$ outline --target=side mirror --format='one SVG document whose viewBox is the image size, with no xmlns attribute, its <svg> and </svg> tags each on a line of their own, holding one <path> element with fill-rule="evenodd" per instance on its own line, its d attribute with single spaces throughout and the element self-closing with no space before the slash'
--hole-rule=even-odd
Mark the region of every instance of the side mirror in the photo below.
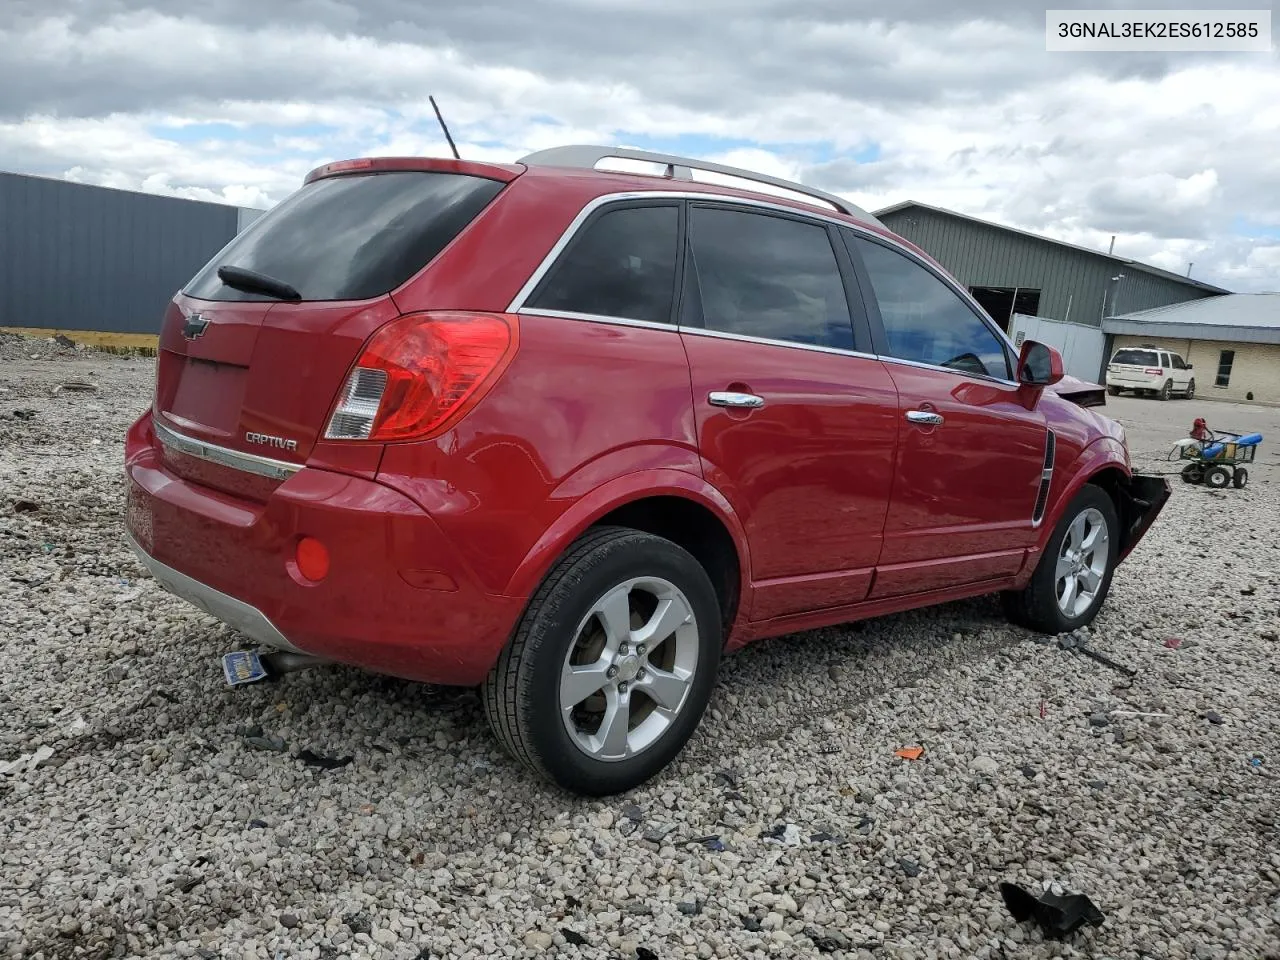
<svg viewBox="0 0 1280 960">
<path fill-rule="evenodd" d="M 1042 387 L 1050 386 L 1060 381 L 1065 376 L 1061 355 L 1055 348 L 1029 339 L 1022 344 L 1017 367 L 1017 379 L 1020 384 Z"/>
</svg>

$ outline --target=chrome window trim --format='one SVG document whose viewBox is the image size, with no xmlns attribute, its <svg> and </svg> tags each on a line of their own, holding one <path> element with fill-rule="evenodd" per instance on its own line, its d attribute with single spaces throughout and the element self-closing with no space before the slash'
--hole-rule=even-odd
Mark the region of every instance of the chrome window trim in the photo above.
<svg viewBox="0 0 1280 960">
<path fill-rule="evenodd" d="M 183 435 L 160 423 L 154 422 L 153 426 L 157 437 L 161 444 L 198 459 L 272 479 L 286 479 L 302 469 L 302 465 L 238 451 Z"/>
<path fill-rule="evenodd" d="M 572 311 L 536 308 L 522 308 L 516 311 L 519 315 L 575 320 L 614 325 L 663 330 L 675 333 L 681 330 L 675 323 L 642 320 Z"/>
<path fill-rule="evenodd" d="M 907 256 L 942 282 L 974 310 L 976 316 L 1016 357 L 1018 352 L 1007 335 L 986 318 L 981 308 L 969 293 L 952 280 L 940 274 L 894 237 L 884 235 L 862 224 L 814 210 L 802 210 L 788 205 L 757 199 L 700 191 L 677 191 L 640 190 L 603 194 L 585 204 L 510 302 L 506 312 L 679 331 L 683 334 L 700 335 L 837 354 L 927 369 L 1012 386 L 1020 386 L 1017 381 L 960 371 L 947 367 L 883 355 L 689 327 L 574 312 L 526 308 L 524 304 L 589 217 L 605 205 L 641 200 L 718 203 L 784 214 L 796 218 L 827 223 L 852 230 Z"/>
</svg>

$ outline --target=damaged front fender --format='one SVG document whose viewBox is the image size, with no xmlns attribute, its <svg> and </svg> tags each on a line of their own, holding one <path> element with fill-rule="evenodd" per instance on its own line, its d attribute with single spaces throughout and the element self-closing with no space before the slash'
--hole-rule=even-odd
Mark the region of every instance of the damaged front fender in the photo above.
<svg viewBox="0 0 1280 960">
<path fill-rule="evenodd" d="M 1170 485 L 1164 477 L 1147 475 L 1136 473 L 1115 485 L 1115 494 L 1119 509 L 1121 528 L 1118 561 L 1124 560 L 1142 539 L 1155 521 L 1171 495 Z"/>
</svg>

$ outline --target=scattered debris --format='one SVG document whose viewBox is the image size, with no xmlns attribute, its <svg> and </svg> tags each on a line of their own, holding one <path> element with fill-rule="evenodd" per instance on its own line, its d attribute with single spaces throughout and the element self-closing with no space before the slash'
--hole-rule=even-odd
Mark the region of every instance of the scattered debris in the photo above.
<svg viewBox="0 0 1280 960">
<path fill-rule="evenodd" d="M 1177 649 L 1184 643 L 1181 637 L 1170 636 L 1163 639 L 1163 646 L 1170 649 Z"/>
<path fill-rule="evenodd" d="M 761 838 L 767 841 L 780 843 L 785 846 L 792 847 L 800 846 L 804 838 L 799 827 L 793 824 L 783 824 L 779 823 L 768 831 L 762 834 Z"/>
<path fill-rule="evenodd" d="M 283 739 L 272 736 L 254 736 L 244 738 L 245 745 L 253 749 L 268 752 L 283 753 L 287 751 L 287 744 Z"/>
<path fill-rule="evenodd" d="M 1159 712 L 1148 712 L 1118 709 L 1110 712 L 1111 716 L 1143 717 L 1148 718 L 1172 718 L 1171 714 Z"/>
<path fill-rule="evenodd" d="M 68 337 L 60 333 L 51 338 L 56 344 L 66 348 L 74 348 L 76 345 L 75 341 Z"/>
<path fill-rule="evenodd" d="M 581 934 L 569 928 L 561 928 L 560 933 L 569 944 L 577 946 L 585 946 L 589 945 L 588 940 Z"/>
<path fill-rule="evenodd" d="M 860 821 L 856 828 L 857 832 L 861 835 L 866 836 L 870 834 L 875 824 L 875 820 L 868 816 L 864 815 Z"/>
<path fill-rule="evenodd" d="M 1083 645 L 1078 645 L 1075 649 L 1080 653 L 1110 668 L 1127 676 L 1132 677 L 1136 676 L 1138 672 L 1136 669 L 1127 667 L 1096 651 Z"/>
<path fill-rule="evenodd" d="M 183 880 L 178 884 L 177 888 L 181 893 L 185 894 L 189 893 L 197 887 L 204 883 L 204 877 L 200 875 L 193 875 Z"/>
<path fill-rule="evenodd" d="M 269 824 L 265 821 L 256 818 L 250 820 L 247 825 L 251 829 L 264 829 L 269 827 Z"/>
<path fill-rule="evenodd" d="M 1110 719 L 1106 713 L 1097 712 L 1092 714 L 1089 718 L 1090 725 L 1094 727 L 1104 727 L 1110 724 Z"/>
<path fill-rule="evenodd" d="M 910 746 L 901 748 L 895 751 L 894 755 L 900 758 L 912 761 L 918 760 L 925 752 L 923 747 L 919 746 Z"/>
<path fill-rule="evenodd" d="M 682 915 L 689 916 L 695 916 L 700 914 L 702 909 L 701 901 L 695 900 L 691 902 L 681 902 L 677 904 L 677 909 Z"/>
<path fill-rule="evenodd" d="M 23 499 L 13 501 L 13 509 L 14 513 L 25 513 L 36 512 L 40 510 L 40 505 L 35 501 Z"/>
<path fill-rule="evenodd" d="M 1241 595 L 1246 596 L 1253 596 L 1256 592 L 1256 587 L 1252 585 L 1241 589 L 1240 591 Z"/>
<path fill-rule="evenodd" d="M 634 804 L 627 804 L 622 807 L 621 812 L 622 817 L 629 821 L 640 822 L 644 820 L 644 814 L 640 807 Z"/>
<path fill-rule="evenodd" d="M 344 917 L 342 922 L 355 934 L 371 934 L 372 930 L 372 922 L 370 917 L 361 911 Z"/>
<path fill-rule="evenodd" d="M 58 389 L 75 392 L 95 392 L 99 389 L 97 385 L 87 381 L 77 380 L 70 380 L 62 383 Z"/>
<path fill-rule="evenodd" d="M 760 932 L 762 928 L 761 920 L 752 915 L 744 915 L 741 918 L 743 928 L 750 932 Z"/>
<path fill-rule="evenodd" d="M 689 843 L 699 844 L 711 851 L 716 852 L 722 852 L 727 848 L 718 835 L 708 835 L 690 840 Z"/>
<path fill-rule="evenodd" d="M 851 949 L 852 943 L 848 938 L 838 931 L 827 928 L 806 927 L 803 932 L 814 944 L 815 949 L 823 953 L 831 953 Z"/>
<path fill-rule="evenodd" d="M 1045 719 L 1047 716 L 1047 704 L 1045 700 L 1041 700 L 1039 706 L 1039 715 L 1040 719 Z"/>
<path fill-rule="evenodd" d="M 1204 717 L 1210 724 L 1217 725 L 1222 725 L 1224 721 L 1221 715 L 1211 710 L 1205 713 Z"/>
<path fill-rule="evenodd" d="M 1024 764 L 1019 767 L 1020 772 L 1028 779 L 1033 779 L 1038 775 L 1038 771 L 1029 764 Z"/>
<path fill-rule="evenodd" d="M 337 769 L 349 765 L 353 760 L 354 756 L 334 757 L 317 754 L 309 749 L 304 749 L 297 754 L 295 758 L 310 766 L 328 770 Z"/>
<path fill-rule="evenodd" d="M 917 862 L 908 858 L 900 858 L 897 863 L 907 877 L 916 877 L 921 873 L 921 868 Z"/>
<path fill-rule="evenodd" d="M 741 772 L 735 769 L 728 769 L 719 771 L 714 775 L 731 789 L 737 789 L 742 775 Z"/>
<path fill-rule="evenodd" d="M 816 843 L 843 843 L 842 837 L 825 830 L 821 830 L 814 833 L 810 836 L 810 841 Z"/>
<path fill-rule="evenodd" d="M 645 840 L 656 843 L 661 843 L 671 833 L 675 830 L 675 826 L 670 824 L 656 825 L 646 828 L 642 836 Z"/>
<path fill-rule="evenodd" d="M 41 746 L 30 754 L 23 754 L 13 760 L 6 762 L 0 762 L 0 775 L 7 774 L 17 774 L 34 770 L 41 764 L 45 762 L 54 755 L 54 749 L 48 746 Z"/>
<path fill-rule="evenodd" d="M 658 955 L 653 951 L 646 947 L 641 946 L 636 948 L 636 960 L 658 960 Z"/>
<path fill-rule="evenodd" d="M 1263 759 L 1259 756 L 1254 755 L 1249 760 L 1249 765 L 1254 768 L 1260 768 L 1263 764 Z"/>
<path fill-rule="evenodd" d="M 1013 917 L 1019 923 L 1034 919 L 1048 939 L 1063 939 L 1085 923 L 1099 927 L 1104 922 L 1104 915 L 1086 895 L 1075 893 L 1057 893 L 1051 888 L 1047 889 L 1038 897 L 1016 884 L 1003 882 L 999 886 L 1006 906 Z"/>
<path fill-rule="evenodd" d="M 1094 790 L 1098 790 L 1105 789 L 1108 785 L 1105 780 L 1096 779 L 1088 782 L 1089 787 Z"/>
<path fill-rule="evenodd" d="M 842 752 L 842 747 L 834 743 L 826 743 L 819 747 L 818 752 L 822 755 L 834 755 Z"/>
<path fill-rule="evenodd" d="M 17 419 L 27 421 L 34 419 L 36 415 L 36 411 L 33 409 L 26 408 L 22 409 L 17 409 L 13 411 L 13 416 Z"/>
</svg>

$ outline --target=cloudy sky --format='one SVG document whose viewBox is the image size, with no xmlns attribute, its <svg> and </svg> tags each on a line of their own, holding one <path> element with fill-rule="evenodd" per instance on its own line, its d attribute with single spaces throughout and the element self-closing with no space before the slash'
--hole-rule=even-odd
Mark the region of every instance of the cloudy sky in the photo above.
<svg viewBox="0 0 1280 960">
<path fill-rule="evenodd" d="M 1275 54 L 1047 54 L 1043 7 L 1008 0 L 574 0 L 123 0 L 3 0 L 0 31 L 0 169 L 252 206 L 268 206 L 294 190 L 307 170 L 329 160 L 362 155 L 447 154 L 426 96 L 437 96 L 464 157 L 508 161 L 534 149 L 567 143 L 616 143 L 715 159 L 809 182 L 873 209 L 911 198 L 1104 250 L 1117 233 L 1116 252 L 1165 267 L 1239 290 L 1280 290 L 1280 62 Z"/>
</svg>

